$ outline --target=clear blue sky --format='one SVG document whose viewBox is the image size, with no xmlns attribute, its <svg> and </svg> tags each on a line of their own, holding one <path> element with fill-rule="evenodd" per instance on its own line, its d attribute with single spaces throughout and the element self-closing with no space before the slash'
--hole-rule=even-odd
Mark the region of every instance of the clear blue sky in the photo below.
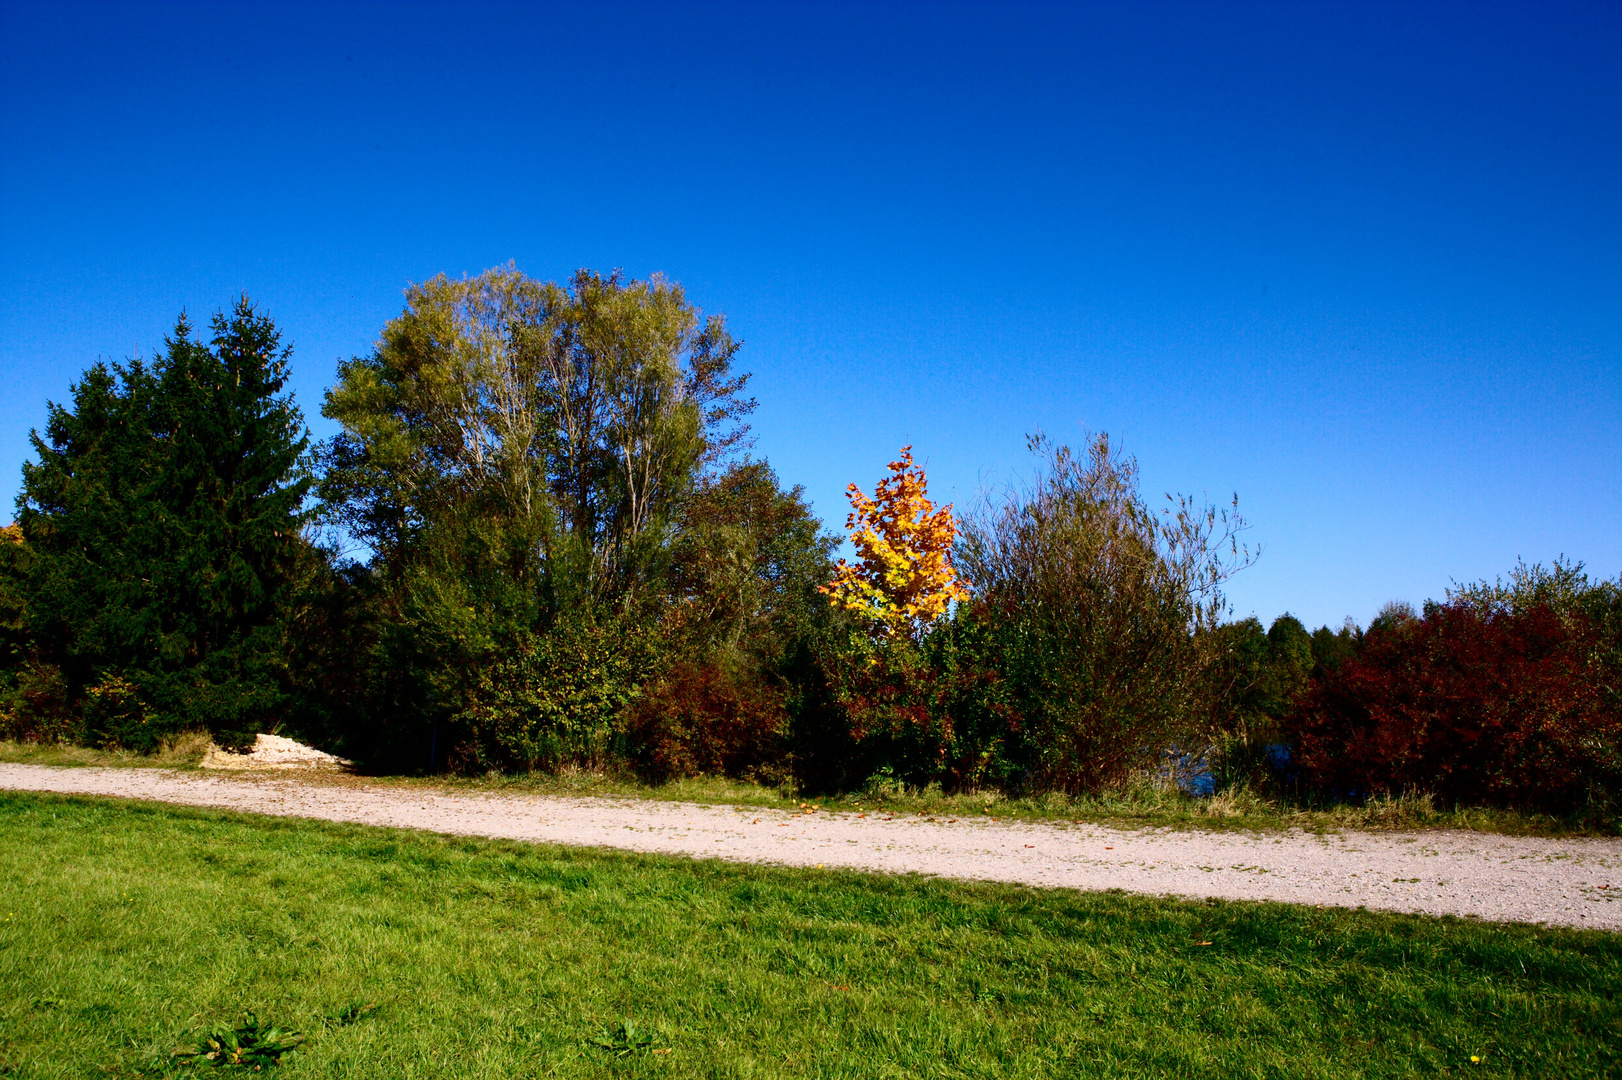
<svg viewBox="0 0 1622 1080">
<path fill-rule="evenodd" d="M 1312 624 L 1368 619 L 1385 600 L 1436 597 L 1450 584 L 1566 553 L 1605 577 L 1622 571 L 1622 5 L 800 5 L 796 6 L 54 4 L 0 8 L 0 487 L 15 492 L 29 429 L 93 360 L 150 354 L 183 306 L 203 316 L 247 290 L 295 344 L 294 387 L 317 436 L 331 433 L 317 410 L 338 358 L 367 351 L 409 281 L 512 261 L 534 276 L 559 279 L 579 267 L 667 273 L 707 310 L 725 312 L 756 380 L 758 448 L 834 527 L 843 524 L 845 483 L 871 485 L 900 444 L 913 443 L 938 496 L 964 503 L 1027 470 L 1025 434 L 1038 428 L 1063 441 L 1102 428 L 1139 456 L 1147 488 L 1238 495 L 1265 555 L 1230 588 L 1236 615 L 1295 612 Z"/>
</svg>

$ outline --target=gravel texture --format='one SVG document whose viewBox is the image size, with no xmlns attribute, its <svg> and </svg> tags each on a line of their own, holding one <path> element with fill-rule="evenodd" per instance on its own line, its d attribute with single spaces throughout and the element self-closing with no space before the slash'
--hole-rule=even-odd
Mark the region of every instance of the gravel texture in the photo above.
<svg viewBox="0 0 1622 1080">
<path fill-rule="evenodd" d="M 1095 825 L 771 810 L 627 799 L 448 793 L 297 778 L 285 773 L 226 776 L 177 771 L 0 764 L 0 788 L 116 797 L 466 835 L 795 866 L 827 866 L 1087 890 L 1121 889 L 1137 893 L 1355 907 L 1622 931 L 1622 839 L 1526 838 L 1459 832 L 1240 833 L 1166 829 L 1122 830 Z"/>
</svg>

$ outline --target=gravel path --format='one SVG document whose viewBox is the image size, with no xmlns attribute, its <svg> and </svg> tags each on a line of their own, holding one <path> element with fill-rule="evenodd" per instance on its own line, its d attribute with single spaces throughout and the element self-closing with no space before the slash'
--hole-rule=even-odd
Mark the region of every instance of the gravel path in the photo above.
<svg viewBox="0 0 1622 1080">
<path fill-rule="evenodd" d="M 108 796 L 447 833 L 796 866 L 827 866 L 1091 890 L 1116 888 L 1147 894 L 1292 902 L 1622 930 L 1622 839 L 1522 839 L 1462 832 L 1260 834 L 1173 830 L 1119 830 L 1101 826 L 784 811 L 623 799 L 446 793 L 328 783 L 284 776 L 227 777 L 154 769 L 120 769 L 0 764 L 0 788 Z"/>
</svg>

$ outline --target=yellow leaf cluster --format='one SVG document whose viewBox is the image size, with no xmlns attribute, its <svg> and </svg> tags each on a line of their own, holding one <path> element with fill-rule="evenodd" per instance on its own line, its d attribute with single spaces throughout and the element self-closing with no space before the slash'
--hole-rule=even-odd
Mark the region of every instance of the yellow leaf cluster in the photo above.
<svg viewBox="0 0 1622 1080">
<path fill-rule="evenodd" d="M 853 483 L 846 489 L 852 508 L 846 524 L 860 561 L 853 565 L 841 558 L 832 581 L 819 588 L 834 604 L 867 617 L 882 635 L 916 635 L 947 611 L 951 602 L 969 597 L 968 583 L 958 579 L 950 558 L 957 528 L 950 504 L 937 510 L 928 498 L 925 472 L 913 464 L 910 446 L 902 448 L 900 459 L 889 463 L 890 474 L 878 484 L 870 499 Z"/>
</svg>

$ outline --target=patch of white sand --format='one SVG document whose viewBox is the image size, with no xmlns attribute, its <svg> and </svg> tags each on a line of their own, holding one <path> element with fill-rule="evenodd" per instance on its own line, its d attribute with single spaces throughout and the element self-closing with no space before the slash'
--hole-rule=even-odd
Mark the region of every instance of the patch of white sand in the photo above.
<svg viewBox="0 0 1622 1080">
<path fill-rule="evenodd" d="M 334 769 L 351 764 L 346 760 L 282 736 L 258 734 L 253 746 L 244 752 L 229 751 L 212 745 L 199 766 L 206 769 L 249 770 Z"/>
</svg>

